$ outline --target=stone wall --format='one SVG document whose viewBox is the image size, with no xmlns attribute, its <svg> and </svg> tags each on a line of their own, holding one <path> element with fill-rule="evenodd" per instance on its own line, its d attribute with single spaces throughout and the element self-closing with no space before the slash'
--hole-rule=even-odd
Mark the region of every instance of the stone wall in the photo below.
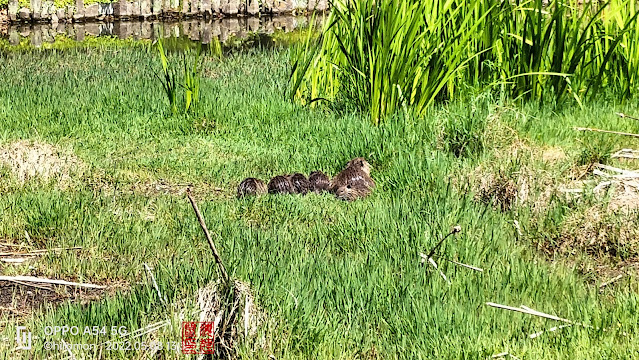
<svg viewBox="0 0 639 360">
<path fill-rule="evenodd" d="M 138 0 L 132 1 L 122 0 L 112 3 L 94 3 L 86 6 L 83 0 L 75 0 L 74 3 L 58 9 L 52 0 L 30 0 L 30 7 L 20 7 L 18 0 L 9 0 L 8 7 L 8 14 L 11 22 L 45 22 L 58 23 L 91 21 L 95 20 L 104 21 L 139 19 L 161 19 L 203 17 L 220 17 L 242 15 L 258 16 L 265 14 L 271 15 L 276 14 L 304 13 L 314 11 L 325 11 L 328 7 L 328 0 Z"/>
<path fill-rule="evenodd" d="M 214 37 L 223 43 L 228 39 L 232 38 L 241 39 L 255 33 L 269 34 L 278 31 L 288 32 L 307 25 L 311 19 L 303 16 L 282 15 L 271 18 L 265 17 L 230 17 L 218 19 L 187 19 L 177 22 L 166 22 L 157 20 L 143 21 L 138 20 L 114 22 L 81 22 L 52 24 L 30 23 L 19 23 L 11 24 L 8 31 L 8 37 L 10 45 L 18 45 L 26 38 L 33 47 L 40 47 L 47 43 L 54 43 L 56 35 L 62 35 L 80 41 L 84 40 L 85 36 L 111 36 L 123 39 L 132 39 L 139 40 L 146 39 L 155 40 L 160 36 L 164 37 L 173 36 L 185 36 L 192 40 L 208 45 Z M 321 20 L 315 19 L 319 24 Z"/>
</svg>

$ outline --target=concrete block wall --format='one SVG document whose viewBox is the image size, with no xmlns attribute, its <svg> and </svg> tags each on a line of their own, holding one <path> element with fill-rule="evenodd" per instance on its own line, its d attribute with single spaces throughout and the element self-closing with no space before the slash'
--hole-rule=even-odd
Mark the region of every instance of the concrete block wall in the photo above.
<svg viewBox="0 0 639 360">
<path fill-rule="evenodd" d="M 9 22 L 49 22 L 53 23 L 64 22 L 80 22 L 100 20 L 162 19 L 204 17 L 221 17 L 241 15 L 248 15 L 252 16 L 280 14 L 301 13 L 312 11 L 324 11 L 328 9 L 328 0 L 136 0 L 132 1 L 122 0 L 112 3 L 94 3 L 86 5 L 83 0 L 77 0 L 72 4 L 59 8 L 50 0 L 30 0 L 30 7 L 20 7 L 18 0 L 9 0 L 8 7 Z"/>
</svg>

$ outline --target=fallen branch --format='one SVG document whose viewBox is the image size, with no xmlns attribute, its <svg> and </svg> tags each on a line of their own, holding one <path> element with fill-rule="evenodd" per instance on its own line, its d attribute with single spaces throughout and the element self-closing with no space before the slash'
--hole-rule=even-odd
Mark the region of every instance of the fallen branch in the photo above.
<svg viewBox="0 0 639 360">
<path fill-rule="evenodd" d="M 597 163 L 595 166 L 601 169 L 607 170 L 613 172 L 614 172 L 633 178 L 639 178 L 639 172 L 628 170 L 618 168 L 602 164 Z M 611 175 L 609 176 L 613 176 L 615 175 Z"/>
<path fill-rule="evenodd" d="M 65 250 L 75 250 L 82 249 L 82 247 L 71 247 L 67 248 L 61 248 L 45 249 L 35 250 L 27 252 L 18 252 L 0 253 L 0 256 L 39 256 L 47 254 L 49 252 L 59 252 Z"/>
<path fill-rule="evenodd" d="M 437 259 L 441 259 L 452 263 L 469 269 L 480 272 L 483 272 L 483 269 L 473 266 L 465 264 L 451 260 L 442 257 L 436 256 Z M 425 254 L 421 253 L 420 252 L 420 256 L 421 256 L 423 260 L 428 260 L 427 256 Z"/>
<path fill-rule="evenodd" d="M 426 257 L 427 259 L 432 257 L 436 251 L 448 237 L 454 234 L 461 232 L 461 226 L 457 225 L 455 226 L 454 226 L 452 230 L 437 243 L 430 251 Z"/>
<path fill-rule="evenodd" d="M 620 279 L 625 275 L 623 274 L 621 274 L 601 284 L 599 287 L 601 289 L 607 286 Z"/>
<path fill-rule="evenodd" d="M 195 201 L 192 196 L 190 188 L 187 188 L 186 193 L 189 200 L 195 212 L 202 229 L 206 237 L 214 256 L 216 263 L 217 263 L 223 278 L 228 285 L 230 283 L 230 279 L 222 262 L 219 254 L 213 242 L 208 229 L 204 220 Z"/>
<path fill-rule="evenodd" d="M 622 158 L 635 159 L 639 159 L 639 150 L 627 149 L 622 149 L 611 155 L 611 158 Z"/>
<path fill-rule="evenodd" d="M 56 280 L 43 278 L 39 278 L 30 276 L 0 276 L 0 281 L 10 281 L 14 282 L 17 281 L 26 282 L 43 283 L 61 285 L 89 288 L 103 289 L 107 287 L 105 286 L 92 284 L 71 282 L 66 281 L 62 280 Z"/>
<path fill-rule="evenodd" d="M 624 114 L 625 113 L 617 113 L 615 114 L 622 118 L 626 118 L 639 121 L 639 118 L 638 118 Z"/>
<path fill-rule="evenodd" d="M 154 287 L 157 292 L 159 298 L 161 302 L 165 305 L 166 305 L 166 299 L 162 297 L 159 287 L 155 279 L 154 275 L 151 270 L 151 268 L 147 265 L 149 264 L 144 263 L 143 265 L 147 271 Z"/>
<path fill-rule="evenodd" d="M 20 264 L 28 260 L 28 258 L 0 258 L 0 261 L 7 263 L 18 264 Z"/>
<path fill-rule="evenodd" d="M 430 257 L 429 256 L 428 261 L 439 273 L 442 277 L 448 284 L 449 285 L 451 285 L 451 283 L 446 276 L 438 267 L 437 263 Z"/>
<path fill-rule="evenodd" d="M 556 326 L 544 331 L 544 330 L 529 335 L 529 338 L 533 339 L 541 335 L 546 332 L 553 332 L 563 328 L 570 327 L 574 325 L 572 324 L 566 324 L 564 325 Z"/>
<path fill-rule="evenodd" d="M 561 318 L 555 315 L 545 313 L 526 307 L 522 305 L 520 308 L 508 306 L 490 302 L 487 302 L 486 305 L 493 307 L 527 314 L 545 318 L 558 321 L 565 322 L 570 324 L 582 326 L 592 328 L 592 326 L 580 323 L 575 322 L 564 318 Z"/>
<path fill-rule="evenodd" d="M 25 286 L 32 287 L 45 290 L 51 291 L 53 289 L 50 287 L 33 284 L 27 283 L 20 281 L 14 280 L 10 282 L 12 282 Z"/>
<path fill-rule="evenodd" d="M 621 132 L 605 130 L 593 128 L 589 128 L 575 127 L 574 130 L 579 131 L 587 131 L 604 133 L 620 135 L 626 136 L 637 137 L 639 138 L 639 134 Z"/>
</svg>

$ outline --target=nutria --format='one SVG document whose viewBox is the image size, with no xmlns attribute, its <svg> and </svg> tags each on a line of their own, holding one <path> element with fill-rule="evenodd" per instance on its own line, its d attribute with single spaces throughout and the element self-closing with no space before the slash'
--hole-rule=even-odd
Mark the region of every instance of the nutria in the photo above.
<svg viewBox="0 0 639 360">
<path fill-rule="evenodd" d="M 358 178 L 349 180 L 347 184 L 339 187 L 335 190 L 335 194 L 336 198 L 340 200 L 351 201 L 358 199 L 367 197 L 372 191 L 372 187 L 370 186 L 370 182 L 362 178 Z"/>
<path fill-rule="evenodd" d="M 268 186 L 268 192 L 271 194 L 286 194 L 293 193 L 294 190 L 292 184 L 287 176 L 278 175 L 274 177 L 269 181 Z"/>
<path fill-rule="evenodd" d="M 326 191 L 329 191 L 330 184 L 330 180 L 327 175 L 320 171 L 314 171 L 310 173 L 308 180 L 310 185 L 309 190 L 319 194 Z"/>
<path fill-rule="evenodd" d="M 350 201 L 368 196 L 375 187 L 375 182 L 370 176 L 370 172 L 371 168 L 369 163 L 362 157 L 356 158 L 348 162 L 346 167 L 331 181 L 330 191 L 335 194 L 337 198 Z"/>
<path fill-rule="evenodd" d="M 240 198 L 245 196 L 254 195 L 262 195 L 267 193 L 267 186 L 262 180 L 254 178 L 246 178 L 238 185 L 237 192 L 237 197 Z"/>
<path fill-rule="evenodd" d="M 293 189 L 292 193 L 305 195 L 309 191 L 310 185 L 308 180 L 303 174 L 299 173 L 294 173 L 287 176 L 291 184 Z"/>
<path fill-rule="evenodd" d="M 331 182 L 330 188 L 333 193 L 340 187 L 346 185 L 351 180 L 357 180 L 362 179 L 370 188 L 375 187 L 375 184 L 373 180 L 370 176 L 370 172 L 371 168 L 369 163 L 365 159 L 360 157 L 361 158 L 356 158 L 348 162 L 346 167 L 336 176 L 335 176 Z"/>
</svg>

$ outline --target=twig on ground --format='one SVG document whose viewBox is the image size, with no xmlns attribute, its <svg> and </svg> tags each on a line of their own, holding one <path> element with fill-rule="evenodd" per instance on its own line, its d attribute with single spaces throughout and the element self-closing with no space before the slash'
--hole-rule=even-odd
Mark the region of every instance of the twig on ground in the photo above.
<svg viewBox="0 0 639 360">
<path fill-rule="evenodd" d="M 635 137 L 639 137 L 639 134 L 621 132 L 605 130 L 593 128 L 591 128 L 575 127 L 574 130 L 579 131 L 587 131 L 604 133 L 620 135 L 627 136 Z"/>
<path fill-rule="evenodd" d="M 437 263 L 431 258 L 433 257 L 428 257 L 430 258 L 427 258 L 429 263 L 437 270 L 442 277 L 448 284 L 449 285 L 451 285 L 451 283 L 444 273 L 439 269 Z"/>
<path fill-rule="evenodd" d="M 561 318 L 555 315 L 544 313 L 527 307 L 522 305 L 522 306 L 518 308 L 500 304 L 489 302 L 487 302 L 486 305 L 497 308 L 518 312 L 545 318 L 558 321 L 565 322 L 573 325 L 577 325 L 589 328 L 593 328 L 592 326 L 572 321 L 567 319 Z"/>
<path fill-rule="evenodd" d="M 574 325 L 572 324 L 566 324 L 564 325 L 556 326 L 551 328 L 547 330 L 543 330 L 529 335 L 529 338 L 533 339 L 541 335 L 546 332 L 553 332 L 563 328 L 570 327 Z"/>
<path fill-rule="evenodd" d="M 622 158 L 635 159 L 639 159 L 639 150 L 627 149 L 622 149 L 611 155 L 611 158 Z"/>
<path fill-rule="evenodd" d="M 7 263 L 16 264 L 20 264 L 28 260 L 30 258 L 1 258 L 0 256 L 0 261 Z"/>
<path fill-rule="evenodd" d="M 159 298 L 161 302 L 165 305 L 167 305 L 167 301 L 165 297 L 162 297 L 160 290 L 153 273 L 152 274 L 151 268 L 147 265 L 149 264 L 144 263 L 143 265 L 148 273 L 154 287 L 157 292 Z"/>
<path fill-rule="evenodd" d="M 454 226 L 452 230 L 445 236 L 431 249 L 426 257 L 431 258 L 439 247 L 440 247 L 447 238 L 452 235 L 461 232 L 461 226 L 457 225 L 455 226 Z"/>
<path fill-rule="evenodd" d="M 615 172 L 628 177 L 635 178 L 639 178 L 639 172 L 634 171 L 630 170 L 626 170 L 606 165 L 597 163 L 595 166 L 601 169 L 607 170 L 613 172 Z M 615 175 L 611 175 L 609 176 L 613 176 Z"/>
<path fill-rule="evenodd" d="M 639 118 L 638 118 L 624 114 L 625 113 L 617 113 L 615 114 L 622 118 L 626 118 L 639 121 Z"/>
<path fill-rule="evenodd" d="M 622 278 L 625 274 L 621 274 L 603 283 L 598 287 L 601 289 L 602 289 L 607 286 L 618 280 Z"/>
<path fill-rule="evenodd" d="M 71 282 L 66 281 L 62 280 L 57 280 L 44 278 L 40 278 L 29 276 L 0 276 L 0 281 L 15 281 L 30 282 L 63 285 L 90 288 L 103 289 L 107 287 L 105 286 L 92 284 Z"/>
<path fill-rule="evenodd" d="M 45 249 L 35 250 L 27 252 L 16 252 L 0 253 L 0 256 L 39 256 L 47 254 L 49 252 L 57 252 L 65 250 L 75 250 L 82 249 L 82 247 L 72 247 L 68 248 L 61 248 Z"/>
<path fill-rule="evenodd" d="M 206 237 L 214 256 L 216 263 L 217 263 L 223 278 L 226 283 L 229 285 L 230 279 L 224 266 L 221 260 L 221 258 L 213 242 L 208 229 L 204 220 L 195 201 L 192 196 L 190 188 L 187 188 L 186 193 L 189 200 L 195 212 L 202 229 Z"/>
<path fill-rule="evenodd" d="M 444 260 L 463 267 L 476 271 L 481 272 L 483 272 L 483 269 L 470 265 L 469 265 L 451 260 L 440 256 L 434 256 L 435 258 Z M 422 256 L 423 261 L 428 259 L 426 255 L 422 253 L 420 253 L 421 258 Z"/>
<path fill-rule="evenodd" d="M 54 290 L 50 287 L 33 284 L 27 283 L 20 281 L 14 280 L 10 282 L 19 284 L 25 286 L 32 287 L 45 290 L 51 291 Z"/>
</svg>

